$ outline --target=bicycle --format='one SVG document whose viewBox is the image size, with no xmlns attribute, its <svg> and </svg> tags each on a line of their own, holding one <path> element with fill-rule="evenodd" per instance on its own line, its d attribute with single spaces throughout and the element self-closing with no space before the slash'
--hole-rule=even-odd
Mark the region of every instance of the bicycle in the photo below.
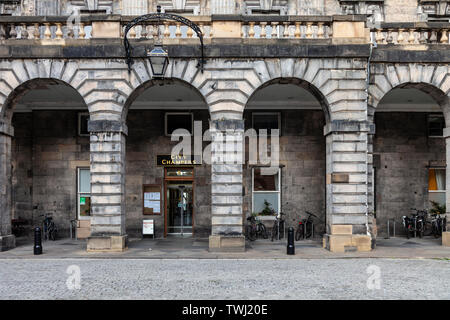
<svg viewBox="0 0 450 320">
<path fill-rule="evenodd" d="M 276 219 L 272 228 L 271 237 L 271 241 L 275 240 L 273 239 L 275 238 L 282 239 L 284 236 L 284 230 L 285 220 L 283 217 L 285 214 L 281 212 L 280 212 Z"/>
<path fill-rule="evenodd" d="M 55 224 L 51 215 L 47 213 L 47 214 L 40 215 L 40 217 L 44 217 L 43 224 L 43 229 L 42 229 L 44 237 L 43 236 L 44 240 L 50 240 L 55 241 L 57 236 L 57 228 Z"/>
<path fill-rule="evenodd" d="M 303 237 L 303 239 L 309 238 L 314 236 L 314 229 L 313 218 L 311 217 L 314 217 L 320 221 L 322 221 L 316 215 L 308 211 L 305 211 L 308 216 L 306 219 L 301 219 L 303 220 L 299 221 L 297 229 L 295 235 L 295 240 L 298 241 Z"/>
<path fill-rule="evenodd" d="M 418 233 L 420 239 L 424 236 L 424 231 L 427 211 L 425 210 L 420 210 L 413 208 L 411 208 L 411 210 L 415 210 L 416 212 L 415 214 L 411 214 L 411 217 L 403 216 L 402 219 L 403 226 L 405 230 L 407 238 L 408 239 L 410 238 L 410 234 L 413 233 L 415 238 Z"/>
<path fill-rule="evenodd" d="M 259 236 L 267 240 L 268 236 L 265 225 L 260 221 L 256 221 L 256 220 L 255 216 L 251 216 L 247 218 L 247 221 L 249 221 L 249 224 L 247 224 L 246 229 L 245 235 L 249 241 L 255 241 Z"/>
<path fill-rule="evenodd" d="M 446 217 L 443 218 L 443 220 L 439 214 L 435 214 L 434 217 L 434 218 L 431 222 L 431 233 L 436 239 L 442 236 L 442 232 L 446 231 Z"/>
</svg>

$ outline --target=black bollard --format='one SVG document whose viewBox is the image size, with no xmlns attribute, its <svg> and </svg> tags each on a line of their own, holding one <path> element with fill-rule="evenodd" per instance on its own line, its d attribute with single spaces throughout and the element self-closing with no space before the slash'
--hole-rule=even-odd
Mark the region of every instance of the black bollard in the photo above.
<svg viewBox="0 0 450 320">
<path fill-rule="evenodd" d="M 287 254 L 290 255 L 294 255 L 295 253 L 294 236 L 294 229 L 293 227 L 289 227 L 288 231 L 288 235 L 287 240 L 288 238 L 287 249 Z"/>
<path fill-rule="evenodd" d="M 34 230 L 34 255 L 37 255 L 42 254 L 42 248 L 41 233 L 41 229 L 38 227 L 37 226 Z"/>
</svg>

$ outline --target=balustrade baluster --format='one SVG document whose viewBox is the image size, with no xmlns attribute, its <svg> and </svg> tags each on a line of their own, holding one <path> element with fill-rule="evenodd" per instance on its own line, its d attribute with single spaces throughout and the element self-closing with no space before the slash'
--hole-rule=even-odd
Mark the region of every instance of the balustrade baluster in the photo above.
<svg viewBox="0 0 450 320">
<path fill-rule="evenodd" d="M 79 28 L 79 39 L 85 39 L 86 34 L 84 28 L 84 23 L 80 23 Z"/>
<path fill-rule="evenodd" d="M 277 38 L 278 36 L 277 28 L 278 24 L 278 22 L 271 22 L 272 31 L 271 34 L 271 38 Z"/>
<path fill-rule="evenodd" d="M 448 37 L 447 33 L 448 31 L 447 29 L 443 29 L 442 31 L 441 40 L 440 38 L 440 43 L 447 44 L 448 44 Z"/>
<path fill-rule="evenodd" d="M 300 38 L 301 36 L 301 29 L 300 31 L 301 22 L 295 22 L 295 28 L 294 37 L 296 38 Z"/>
<path fill-rule="evenodd" d="M 15 28 L 15 26 L 16 25 L 12 24 L 10 26 L 10 38 L 15 39 L 17 39 L 17 32 Z"/>
<path fill-rule="evenodd" d="M 56 39 L 63 39 L 63 33 L 61 29 L 61 25 L 63 24 L 59 23 L 55 23 L 56 27 L 55 35 Z"/>
<path fill-rule="evenodd" d="M 261 31 L 260 36 L 260 38 L 266 38 L 267 34 L 266 36 L 266 28 L 267 22 L 260 22 Z"/>
<path fill-rule="evenodd" d="M 314 23 L 310 22 L 305 23 L 307 24 L 306 33 L 306 38 L 312 38 L 313 34 L 312 29 L 312 24 Z"/>
<path fill-rule="evenodd" d="M 22 23 L 21 26 L 21 39 L 28 39 L 29 35 L 28 33 L 27 26 L 25 23 Z"/>
<path fill-rule="evenodd" d="M 399 44 L 403 44 L 404 40 L 404 38 L 403 33 L 404 29 L 399 29 L 398 32 L 397 43 Z"/>
<path fill-rule="evenodd" d="M 249 38 L 254 38 L 255 34 L 254 28 L 255 22 L 249 22 L 249 29 L 248 34 Z"/>
<path fill-rule="evenodd" d="M 409 44 L 413 44 L 415 42 L 415 38 L 414 33 L 415 29 L 409 29 L 409 33 L 408 42 Z"/>
<path fill-rule="evenodd" d="M 283 38 L 288 38 L 290 37 L 289 28 L 289 22 L 283 22 L 284 27 L 283 34 Z"/>
<path fill-rule="evenodd" d="M 177 38 L 181 38 L 181 24 L 182 23 L 178 22 L 176 24 L 176 30 L 175 37 Z"/>
<path fill-rule="evenodd" d="M 44 39 L 51 39 L 51 37 L 52 33 L 51 35 L 50 23 L 44 23 L 45 28 L 44 35 Z"/>
<path fill-rule="evenodd" d="M 420 34 L 419 41 L 420 44 L 425 44 L 427 42 L 427 38 L 425 34 L 427 32 L 423 30 L 420 30 L 419 33 Z"/>
<path fill-rule="evenodd" d="M 431 33 L 429 40 L 429 42 L 435 44 L 433 43 L 437 43 L 437 34 L 436 30 L 432 30 Z"/>
<path fill-rule="evenodd" d="M 318 22 L 317 38 L 321 38 L 320 39 L 324 38 L 324 23 L 322 22 Z"/>
</svg>

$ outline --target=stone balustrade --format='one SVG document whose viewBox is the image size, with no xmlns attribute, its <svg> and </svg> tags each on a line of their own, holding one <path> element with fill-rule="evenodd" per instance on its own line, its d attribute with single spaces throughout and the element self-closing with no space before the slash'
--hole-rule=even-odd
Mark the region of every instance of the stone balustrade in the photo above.
<svg viewBox="0 0 450 320">
<path fill-rule="evenodd" d="M 374 41 L 378 44 L 411 45 L 418 44 L 449 44 L 449 35 L 450 25 L 447 23 L 384 23 L 377 27 L 371 29 L 371 33 L 372 41 Z"/>
<path fill-rule="evenodd" d="M 294 38 L 317 39 L 323 39 L 332 38 L 332 17 L 298 16 L 299 17 L 287 16 L 249 16 L 242 22 L 242 38 Z"/>
<path fill-rule="evenodd" d="M 92 37 L 92 21 L 85 19 L 81 19 L 77 21 L 68 17 L 30 17 L 4 16 L 0 18 L 0 40 L 11 39 L 16 39 L 20 40 L 27 39 L 57 40 L 68 39 L 88 39 Z"/>
<path fill-rule="evenodd" d="M 213 38 L 272 39 L 302 39 L 315 41 L 326 40 L 336 44 L 345 43 L 346 38 L 359 38 L 359 43 L 369 43 L 369 29 L 364 26 L 364 20 L 359 16 L 303 16 L 213 15 L 211 16 L 188 16 L 191 20 L 199 26 L 206 41 Z M 54 41 L 69 39 L 110 38 L 122 38 L 127 24 L 135 17 L 114 15 L 82 15 L 77 17 L 64 17 L 0 16 L 0 40 L 19 40 L 28 39 Z M 379 26 L 371 29 L 371 40 L 379 44 L 411 45 L 416 44 L 449 44 L 449 35 L 450 25 L 443 23 L 425 23 L 383 23 Z M 134 27 L 127 34 L 128 39 L 151 39 L 158 38 L 166 41 L 193 38 L 198 37 L 194 31 L 180 22 L 168 20 L 160 21 L 145 21 Z M 354 39 L 348 43 L 356 43 Z"/>
<path fill-rule="evenodd" d="M 169 20 L 162 21 L 148 21 L 141 23 L 130 29 L 127 36 L 130 39 L 152 39 L 156 38 L 165 39 L 180 39 L 193 38 L 197 37 L 196 33 L 190 28 L 180 22 Z M 198 26 L 202 32 L 204 38 L 211 38 L 213 35 L 211 16 L 191 16 L 187 17 Z M 121 18 L 121 37 L 123 37 L 124 31 L 126 26 L 134 17 Z"/>
</svg>

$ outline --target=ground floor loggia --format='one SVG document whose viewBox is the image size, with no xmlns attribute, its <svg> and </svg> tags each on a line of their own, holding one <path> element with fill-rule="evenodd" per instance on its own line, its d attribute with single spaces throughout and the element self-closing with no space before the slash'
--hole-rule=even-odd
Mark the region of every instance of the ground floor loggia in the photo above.
<svg viewBox="0 0 450 320">
<path fill-rule="evenodd" d="M 95 222 L 100 228 L 112 221 L 124 229 L 122 233 L 132 237 L 144 237 L 144 220 L 152 220 L 155 238 L 162 238 L 172 235 L 190 236 L 199 239 L 224 230 L 239 233 L 247 216 L 268 209 L 276 213 L 286 212 L 287 225 L 293 225 L 309 211 L 317 213 L 316 230 L 319 235 L 329 232 L 330 218 L 326 213 L 328 179 L 327 174 L 327 147 L 339 145 L 341 137 L 335 135 L 336 141 L 328 141 L 324 134 L 326 116 L 316 98 L 306 90 L 294 83 L 273 83 L 251 98 L 243 115 L 244 129 L 280 129 L 279 167 L 275 175 L 261 176 L 259 166 L 246 163 L 237 172 L 228 172 L 234 177 L 241 176 L 242 182 L 227 181 L 226 196 L 217 196 L 224 192 L 223 185 L 212 186 L 212 180 L 218 176 L 207 163 L 188 164 L 164 162 L 178 141 L 172 141 L 170 132 L 177 127 L 192 131 L 194 122 L 200 123 L 203 136 L 210 127 L 210 113 L 203 101 L 190 91 L 189 87 L 166 83 L 162 88 L 168 88 L 180 95 L 176 97 L 159 88 L 157 97 L 150 91 L 145 91 L 133 102 L 127 115 L 127 135 L 121 137 L 121 152 L 101 153 L 110 145 L 99 146 L 88 129 L 89 114 L 84 105 L 73 96 L 74 102 L 62 110 L 43 93 L 30 92 L 19 105 L 11 120 L 15 131 L 12 141 L 11 169 L 12 173 L 12 223 L 21 222 L 29 232 L 32 226 L 39 225 L 47 213 L 52 216 L 62 237 L 69 237 L 71 221 L 76 221 L 78 238 L 88 238 L 91 234 L 92 207 L 91 198 L 100 191 L 102 202 L 96 210 L 112 210 L 110 216 L 101 217 L 108 223 Z M 366 182 L 374 187 L 374 211 L 376 215 L 377 232 L 382 236 L 388 219 L 399 219 L 410 207 L 427 208 L 430 200 L 445 202 L 445 143 L 442 137 L 445 123 L 438 105 L 415 89 L 395 89 L 394 95 L 381 102 L 374 117 L 375 126 L 379 129 L 373 137 L 373 180 Z M 338 192 L 346 192 L 337 181 L 333 181 L 333 200 L 341 210 L 359 210 L 363 198 L 370 202 L 370 194 L 357 197 L 340 196 Z M 339 151 L 333 166 L 341 171 L 362 170 L 361 153 L 344 149 Z M 116 156 L 120 159 L 123 173 L 120 177 L 110 172 L 116 170 L 115 164 L 107 167 L 96 165 Z M 125 190 L 118 199 L 113 186 L 103 186 L 104 181 L 113 182 L 120 178 Z M 232 217 L 225 223 L 221 222 L 220 211 L 229 209 Z M 365 228 L 364 223 L 354 223 L 353 228 L 358 232 Z M 113 214 L 119 205 L 126 214 L 120 217 Z M 244 146 L 248 154 L 252 146 L 249 139 Z M 229 176 L 227 172 L 220 172 L 221 180 Z M 345 161 L 356 160 L 351 169 Z M 401 224 L 397 223 L 397 234 L 401 233 Z M 68 93 L 58 87 L 62 96 Z M 208 146 L 208 141 L 202 141 L 202 147 Z M 39 90 L 56 90 L 45 87 Z M 233 171 L 237 168 L 220 168 Z M 96 176 L 93 181 L 92 169 Z M 62 86 L 57 83 L 50 86 Z"/>
</svg>

